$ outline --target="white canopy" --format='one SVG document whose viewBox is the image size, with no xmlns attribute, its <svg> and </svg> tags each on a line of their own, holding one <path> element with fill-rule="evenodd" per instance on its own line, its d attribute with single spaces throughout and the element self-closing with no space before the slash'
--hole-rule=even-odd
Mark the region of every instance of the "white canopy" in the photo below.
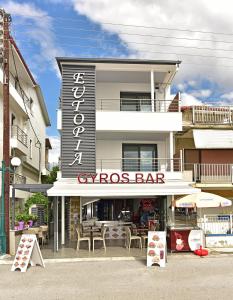
<svg viewBox="0 0 233 300">
<path fill-rule="evenodd" d="M 70 196 L 93 197 L 126 197 L 124 196 L 140 197 L 160 195 L 184 195 L 196 193 L 200 192 L 200 190 L 191 186 L 188 182 L 180 181 L 168 181 L 163 184 L 104 184 L 94 183 L 96 184 L 78 184 L 75 180 L 67 179 L 60 179 L 59 181 L 55 182 L 53 187 L 47 191 L 48 196 Z"/>
<path fill-rule="evenodd" d="M 204 129 L 202 130 L 194 129 L 193 132 L 194 141 L 196 149 L 232 149 L 233 147 L 233 131 L 231 130 L 220 130 Z"/>
<path fill-rule="evenodd" d="M 192 207 L 204 208 L 211 207 L 223 207 L 230 206 L 232 205 L 232 201 L 228 199 L 215 194 L 203 192 L 202 192 L 186 196 L 176 201 L 176 207 L 187 207 L 185 208 Z"/>
</svg>

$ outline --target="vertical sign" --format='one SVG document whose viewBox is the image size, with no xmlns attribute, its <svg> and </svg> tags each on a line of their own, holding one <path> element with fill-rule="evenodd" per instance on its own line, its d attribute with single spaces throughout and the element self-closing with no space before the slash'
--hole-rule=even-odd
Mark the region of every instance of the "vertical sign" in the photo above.
<svg viewBox="0 0 233 300">
<path fill-rule="evenodd" d="M 26 272 L 29 264 L 32 266 L 40 265 L 43 267 L 45 267 L 42 256 L 37 239 L 35 234 L 23 234 L 20 241 L 11 270 L 12 271 L 19 270 L 22 272 Z"/>
<path fill-rule="evenodd" d="M 165 267 L 166 261 L 166 235 L 165 231 L 149 231 L 148 234 L 148 238 L 147 257 L 147 266 L 159 265 L 161 267 Z"/>
<path fill-rule="evenodd" d="M 62 67 L 62 122 L 61 145 L 61 162 L 62 178 L 75 178 L 80 173 L 96 173 L 96 113 L 95 100 L 95 88 L 96 74 L 94 66 L 86 66 L 63 64 Z"/>
</svg>

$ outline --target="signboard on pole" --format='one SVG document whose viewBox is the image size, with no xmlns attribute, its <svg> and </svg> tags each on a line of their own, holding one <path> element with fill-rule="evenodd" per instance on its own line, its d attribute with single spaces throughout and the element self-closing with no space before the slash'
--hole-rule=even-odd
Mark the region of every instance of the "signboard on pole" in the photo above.
<svg viewBox="0 0 233 300">
<path fill-rule="evenodd" d="M 45 267 L 41 252 L 39 246 L 37 239 L 35 234 L 23 234 L 20 241 L 11 270 L 12 271 L 19 270 L 22 272 L 26 272 L 29 264 L 32 266 L 41 265 L 39 266 Z"/>
<path fill-rule="evenodd" d="M 148 238 L 147 257 L 147 267 L 158 265 L 161 267 L 165 267 L 166 263 L 166 248 L 167 250 L 166 243 L 166 232 L 164 231 L 149 231 L 148 234 Z"/>
</svg>

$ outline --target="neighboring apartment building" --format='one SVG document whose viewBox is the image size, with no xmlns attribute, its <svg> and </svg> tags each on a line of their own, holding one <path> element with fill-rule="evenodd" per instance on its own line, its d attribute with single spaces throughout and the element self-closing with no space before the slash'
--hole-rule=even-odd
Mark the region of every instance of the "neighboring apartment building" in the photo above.
<svg viewBox="0 0 233 300">
<path fill-rule="evenodd" d="M 176 133 L 176 150 L 177 156 L 182 150 L 183 156 L 184 169 L 187 176 L 195 182 L 195 186 L 201 189 L 202 191 L 214 193 L 233 200 L 233 115 L 233 111 L 232 107 L 211 106 L 202 105 L 204 106 L 191 106 L 182 108 L 183 122 L 183 131 Z M 202 213 L 215 213 L 218 211 L 233 212 L 233 207 L 231 206 L 226 208 L 217 210 L 215 209 L 204 209 Z"/>
<path fill-rule="evenodd" d="M 41 174 L 47 174 L 47 164 L 46 160 L 48 156 L 46 153 L 49 144 L 46 140 L 46 127 L 50 126 L 50 122 L 43 96 L 40 87 L 35 81 L 14 40 L 12 38 L 10 41 L 10 123 L 10 153 L 11 157 L 17 156 L 21 159 L 22 163 L 17 169 L 15 174 L 10 176 L 11 183 L 21 184 L 40 183 L 41 181 Z M 16 205 L 22 206 L 23 200 L 29 196 L 29 193 L 17 190 L 16 191 Z M 0 115 L 2 116 L 3 112 L 2 83 L 3 83 L 3 70 L 0 68 Z M 3 142 L 2 138 L 3 124 L 2 117 L 0 119 L 0 160 L 2 160 L 3 154 Z"/>
<path fill-rule="evenodd" d="M 140 208 L 152 204 L 159 215 L 160 229 L 164 229 L 168 223 L 172 223 L 171 216 L 174 195 L 190 194 L 198 191 L 182 179 L 182 164 L 181 157 L 174 158 L 174 134 L 182 129 L 182 114 L 180 110 L 180 104 L 179 93 L 174 97 L 170 92 L 172 81 L 179 67 L 180 61 L 159 61 L 120 59 L 88 59 L 58 58 L 58 63 L 63 77 L 60 107 L 58 111 L 58 128 L 61 134 L 61 172 L 60 177 L 52 189 L 48 190 L 48 195 L 54 197 L 55 219 L 58 213 L 57 198 L 61 197 L 61 208 L 62 224 L 61 229 L 62 245 L 65 240 L 65 225 L 71 239 L 74 238 L 74 225 L 85 220 L 95 218 L 102 222 L 116 222 L 119 218 L 122 211 L 131 213 L 131 221 L 138 222 Z M 58 236 L 58 230 L 55 225 L 55 241 Z"/>
</svg>

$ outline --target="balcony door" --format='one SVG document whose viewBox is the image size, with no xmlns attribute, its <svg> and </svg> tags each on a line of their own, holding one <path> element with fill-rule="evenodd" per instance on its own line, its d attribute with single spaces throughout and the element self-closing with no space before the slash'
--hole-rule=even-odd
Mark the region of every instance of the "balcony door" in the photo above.
<svg viewBox="0 0 233 300">
<path fill-rule="evenodd" d="M 122 163 L 123 171 L 135 172 L 139 171 L 144 172 L 157 171 L 158 168 L 157 163 L 157 145 L 155 144 L 123 144 L 122 151 L 122 155 L 123 159 Z"/>
<path fill-rule="evenodd" d="M 140 111 L 144 112 L 148 111 L 152 111 L 151 95 L 150 93 L 140 92 L 122 92 L 120 93 L 121 103 L 121 111 Z"/>
</svg>

